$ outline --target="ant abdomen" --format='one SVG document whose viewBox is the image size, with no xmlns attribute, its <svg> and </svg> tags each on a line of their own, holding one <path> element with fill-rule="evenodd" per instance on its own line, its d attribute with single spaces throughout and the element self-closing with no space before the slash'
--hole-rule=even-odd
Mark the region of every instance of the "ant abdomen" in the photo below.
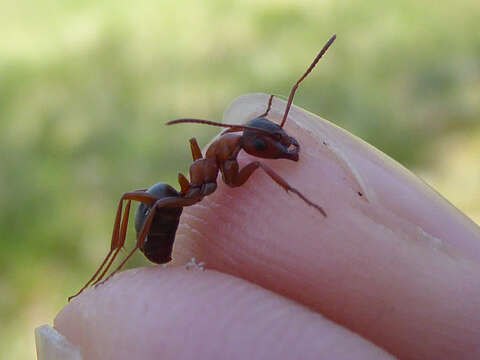
<svg viewBox="0 0 480 360">
<path fill-rule="evenodd" d="M 143 245 L 140 249 L 149 260 L 158 264 L 162 264 L 171 261 L 171 256 L 173 249 L 173 245 L 183 207 L 163 207 L 157 209 Z M 160 199 L 171 197 L 181 197 L 181 194 L 168 184 L 158 183 L 149 188 L 146 192 L 156 196 Z M 135 226 L 137 237 L 138 238 L 143 227 L 143 225 L 150 211 L 151 206 L 141 203 L 137 209 L 135 217 Z"/>
</svg>

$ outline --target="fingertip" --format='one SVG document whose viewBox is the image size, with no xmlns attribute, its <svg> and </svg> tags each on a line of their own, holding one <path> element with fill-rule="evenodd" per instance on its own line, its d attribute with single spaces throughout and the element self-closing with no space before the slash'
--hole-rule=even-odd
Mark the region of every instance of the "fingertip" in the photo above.
<svg viewBox="0 0 480 360">
<path fill-rule="evenodd" d="M 328 217 L 324 217 L 292 194 L 287 194 L 265 174 L 255 173 L 242 188 L 231 189 L 220 183 L 217 192 L 198 205 L 185 209 L 177 235 L 175 257 L 181 261 L 194 255 L 206 262 L 209 267 L 241 277 L 312 307 L 405 358 L 420 353 L 433 358 L 440 355 L 439 344 L 460 356 L 472 351 L 472 341 L 477 331 L 478 323 L 466 325 L 475 314 L 475 298 L 478 287 L 470 286 L 480 259 L 480 229 L 416 177 L 382 153 L 343 130 L 297 107 L 292 107 L 285 129 L 303 145 L 299 163 L 273 160 L 265 162 L 309 199 L 323 207 Z M 265 93 L 241 96 L 228 110 L 225 115 L 227 122 L 238 123 L 263 112 L 269 97 Z M 281 118 L 285 102 L 274 99 L 269 117 L 275 121 Z M 467 295 L 461 316 L 454 309 L 455 300 L 450 297 L 460 293 Z M 448 330 L 440 334 L 431 319 L 448 319 L 451 323 Z M 432 333 L 439 335 L 426 346 L 420 339 Z M 240 162 L 250 161 L 248 155 L 240 155 Z M 470 328 L 460 337 L 458 328 Z M 386 315 L 378 319 L 377 313 Z"/>
<path fill-rule="evenodd" d="M 119 274 L 99 287 L 90 289 L 68 304 L 55 320 L 55 328 L 79 348 L 86 359 L 226 359 L 292 358 L 317 359 L 319 354 L 328 354 L 329 358 L 348 359 L 354 356 L 359 359 L 379 359 L 390 358 L 385 352 L 352 333 L 301 306 L 245 281 L 213 271 L 189 271 L 182 267 L 133 269 Z"/>
<path fill-rule="evenodd" d="M 382 221 L 388 215 L 400 219 L 405 225 L 401 231 L 409 231 L 408 227 L 416 229 L 418 228 L 434 237 L 442 240 L 463 252 L 465 256 L 471 257 L 480 263 L 480 228 L 433 189 L 400 164 L 369 144 L 330 122 L 301 108 L 292 105 L 285 127 L 289 134 L 295 136 L 302 147 L 298 169 L 302 169 L 295 174 L 302 186 L 301 190 L 323 206 L 329 215 L 336 209 L 341 213 L 353 207 Z M 251 118 L 263 111 L 270 95 L 259 93 L 243 95 L 236 99 L 225 112 L 224 121 L 229 123 Z M 282 117 L 286 102 L 274 96 L 269 119 L 278 122 Z M 359 199 L 374 206 L 356 206 Z M 292 166 L 284 170 L 288 172 L 298 170 Z M 349 201 L 345 207 L 341 200 Z"/>
</svg>

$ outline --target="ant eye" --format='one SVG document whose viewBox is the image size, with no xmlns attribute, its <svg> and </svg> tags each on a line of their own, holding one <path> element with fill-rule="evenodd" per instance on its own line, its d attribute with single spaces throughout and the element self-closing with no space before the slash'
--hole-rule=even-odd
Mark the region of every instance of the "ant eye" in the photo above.
<svg viewBox="0 0 480 360">
<path fill-rule="evenodd" d="M 266 149 L 266 145 L 264 141 L 262 139 L 258 138 L 254 140 L 254 146 L 257 151 L 264 151 Z"/>
</svg>

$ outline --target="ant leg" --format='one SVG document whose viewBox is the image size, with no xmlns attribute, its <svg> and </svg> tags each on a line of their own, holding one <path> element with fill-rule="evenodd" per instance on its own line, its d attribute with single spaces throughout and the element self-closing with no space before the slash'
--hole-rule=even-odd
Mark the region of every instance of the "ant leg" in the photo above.
<svg viewBox="0 0 480 360">
<path fill-rule="evenodd" d="M 80 294 L 84 290 L 94 281 L 107 263 L 110 258 L 108 265 L 100 277 L 95 283 L 99 282 L 113 262 L 113 261 L 124 244 L 125 240 L 126 229 L 128 224 L 128 216 L 130 208 L 130 204 L 132 200 L 140 201 L 149 205 L 153 204 L 158 198 L 145 192 L 145 190 L 137 190 L 129 193 L 125 193 L 120 200 L 118 205 L 116 217 L 112 234 L 111 247 L 107 255 L 100 266 L 94 274 L 82 288 L 75 294 L 67 299 L 69 301 Z M 122 221 L 122 215 L 123 203 L 125 200 L 129 200 L 125 209 L 125 214 Z"/>
<path fill-rule="evenodd" d="M 190 145 L 193 159 L 193 161 L 195 161 L 203 158 L 203 154 L 202 156 L 201 150 L 195 138 L 192 138 L 188 141 L 190 141 Z"/>
<path fill-rule="evenodd" d="M 134 248 L 131 251 L 125 258 L 110 274 L 104 281 L 106 281 L 112 277 L 116 273 L 120 270 L 136 251 L 138 249 L 142 246 L 147 235 L 154 217 L 156 212 L 156 206 L 152 206 L 152 207 L 148 216 L 144 223 L 136 244 Z"/>
<path fill-rule="evenodd" d="M 138 249 L 143 247 L 145 239 L 150 229 L 151 224 L 158 208 L 165 207 L 182 207 L 191 205 L 199 201 L 198 199 L 190 199 L 171 197 L 158 199 L 151 208 L 148 216 L 144 223 L 139 235 L 137 241 L 136 245 L 122 262 L 118 266 L 104 281 L 106 281 L 112 277 L 116 273 L 120 270 L 136 251 Z"/>
<path fill-rule="evenodd" d="M 267 106 L 267 110 L 262 114 L 256 117 L 259 118 L 266 117 L 270 111 L 271 109 L 273 99 L 275 95 L 271 94 L 273 95 L 270 95 L 269 100 Z M 244 129 L 233 127 L 232 127 L 223 131 L 220 135 L 221 136 L 226 134 L 229 133 L 242 131 Z"/>
<path fill-rule="evenodd" d="M 270 95 L 267 107 L 267 110 L 262 114 L 258 116 L 259 118 L 262 117 L 266 117 L 271 109 L 272 103 L 274 97 L 273 93 L 272 95 Z"/>
<path fill-rule="evenodd" d="M 94 274 L 80 290 L 72 296 L 68 297 L 68 301 L 70 301 L 77 296 L 91 284 L 95 279 L 107 262 L 114 252 L 118 245 L 118 236 L 117 236 L 121 218 L 122 217 L 123 201 L 123 197 L 119 203 L 117 210 L 116 219 L 115 221 L 112 235 L 111 246 L 110 250 L 101 264 Z M 114 257 L 117 255 L 115 253 Z"/>
<path fill-rule="evenodd" d="M 313 69 L 331 45 L 336 39 L 336 35 L 333 35 L 324 46 L 318 54 L 312 63 L 305 72 L 302 76 L 294 85 L 291 90 L 288 100 L 280 127 L 283 128 L 284 124 L 285 123 L 296 91 L 299 85 L 307 76 Z"/>
<path fill-rule="evenodd" d="M 117 247 L 114 254 L 113 255 L 108 264 L 104 270 L 98 278 L 92 285 L 94 285 L 101 281 L 111 266 L 116 257 L 125 244 L 126 234 L 128 223 L 130 210 L 131 200 L 128 200 L 127 205 L 125 209 L 125 213 L 123 218 L 120 232 L 118 235 Z"/>
<path fill-rule="evenodd" d="M 288 192 L 293 192 L 309 205 L 313 207 L 319 211 L 324 217 L 328 217 L 326 213 L 322 207 L 314 203 L 308 199 L 300 192 L 296 189 L 288 184 L 280 175 L 275 172 L 268 166 L 258 161 L 256 161 L 248 164 L 235 174 L 231 174 L 233 181 L 229 185 L 235 187 L 243 185 L 254 172 L 256 170 L 259 168 L 263 169 L 268 176 Z"/>
<path fill-rule="evenodd" d="M 141 237 L 143 233 L 138 238 L 142 240 L 137 240 L 137 244 L 136 246 L 127 257 L 123 260 L 121 264 L 116 270 L 111 273 L 105 281 L 109 278 L 123 266 L 138 248 L 143 246 L 143 242 L 150 227 L 153 217 L 152 213 L 155 213 L 156 205 L 162 202 L 166 204 L 175 203 L 179 199 L 175 197 L 171 197 L 159 199 L 151 194 L 146 193 L 135 192 L 127 193 L 122 196 L 128 199 L 130 204 L 131 200 L 136 200 L 146 204 L 150 205 L 148 201 L 144 201 L 147 199 L 148 200 L 154 199 L 154 204 L 148 218 L 147 218 L 141 231 L 146 230 L 143 238 Z M 116 250 L 108 265 L 97 280 L 95 281 L 94 285 L 100 282 L 112 264 L 115 258 L 123 246 L 125 241 L 126 234 L 126 230 L 128 225 L 128 213 L 125 214 L 126 218 L 122 223 L 122 229 L 120 233 L 119 241 L 119 245 Z M 143 195 L 146 198 L 142 199 Z M 146 228 L 147 222 L 148 220 L 148 225 Z M 148 219 L 151 217 L 150 221 Z"/>
</svg>

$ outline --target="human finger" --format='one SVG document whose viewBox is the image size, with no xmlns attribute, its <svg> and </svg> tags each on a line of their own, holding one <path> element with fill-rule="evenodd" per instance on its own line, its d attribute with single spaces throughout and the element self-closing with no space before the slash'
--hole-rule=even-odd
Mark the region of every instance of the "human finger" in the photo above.
<svg viewBox="0 0 480 360">
<path fill-rule="evenodd" d="M 377 150 L 335 126 L 294 106 L 286 125 L 287 132 L 301 144 L 300 162 L 272 160 L 265 162 L 308 198 L 323 207 L 327 213 L 327 219 L 294 195 L 288 194 L 259 169 L 242 188 L 231 189 L 220 183 L 217 191 L 197 205 L 185 209 L 178 232 L 174 258 L 181 263 L 193 256 L 206 262 L 208 267 L 240 277 L 300 302 L 363 335 L 403 358 L 459 358 L 478 350 L 480 327 L 480 231 L 476 225 L 411 173 Z M 241 96 L 226 113 L 226 122 L 241 123 L 264 111 L 269 96 L 263 94 Z M 278 121 L 286 103 L 275 98 L 269 118 Z M 239 157 L 241 165 L 253 160 L 247 154 Z"/>
<path fill-rule="evenodd" d="M 55 328 L 80 350 L 84 359 L 242 359 L 362 359 L 392 359 L 390 355 L 357 335 L 335 324 L 316 313 L 304 307 L 245 281 L 214 271 L 189 271 L 182 267 L 154 267 L 130 270 L 116 275 L 100 286 L 88 289 L 65 307 L 55 320 Z"/>
</svg>

